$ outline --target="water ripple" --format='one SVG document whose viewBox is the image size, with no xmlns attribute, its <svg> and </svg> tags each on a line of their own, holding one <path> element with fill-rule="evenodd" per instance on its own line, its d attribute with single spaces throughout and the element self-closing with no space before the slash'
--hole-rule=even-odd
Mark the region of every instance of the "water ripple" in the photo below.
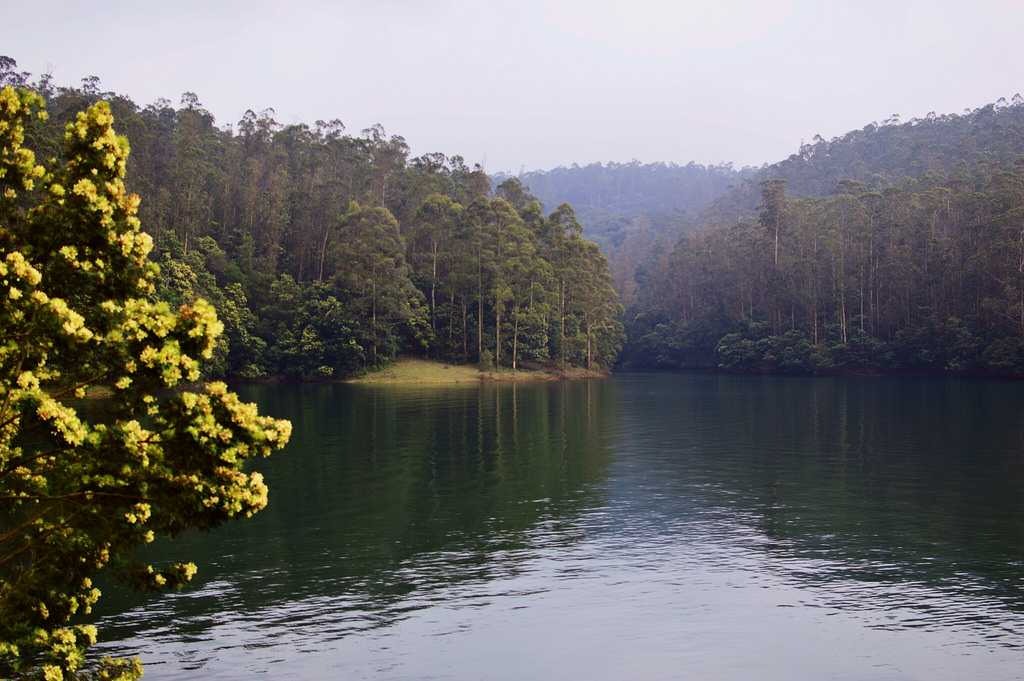
<svg viewBox="0 0 1024 681">
<path fill-rule="evenodd" d="M 272 505 L 252 522 L 154 547 L 154 560 L 185 555 L 201 563 L 201 582 L 192 590 L 142 601 L 115 591 L 102 618 L 105 654 L 143 654 L 149 679 L 244 679 L 254 674 L 383 679 L 657 678 L 1016 679 L 1024 668 L 1024 396 L 1000 383 L 783 379 L 699 376 L 625 376 L 610 382 L 398 392 L 337 386 L 248 388 L 265 410 L 294 420 L 294 445 L 264 469 L 272 489 Z"/>
</svg>

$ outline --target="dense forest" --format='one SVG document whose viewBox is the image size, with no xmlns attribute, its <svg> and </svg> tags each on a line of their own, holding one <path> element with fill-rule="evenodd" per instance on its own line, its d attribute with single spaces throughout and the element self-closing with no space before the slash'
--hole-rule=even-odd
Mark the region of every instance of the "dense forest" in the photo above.
<svg viewBox="0 0 1024 681">
<path fill-rule="evenodd" d="M 718 199 L 704 214 L 704 226 L 683 235 L 674 248 L 645 262 L 637 270 L 638 298 L 627 316 L 631 340 L 625 361 L 637 367 L 716 367 L 756 371 L 811 372 L 845 370 L 893 370 L 1024 373 L 1024 163 L 1024 103 L 1017 97 L 962 114 L 903 122 L 893 119 L 828 142 L 820 139 L 783 162 L 760 170 L 757 184 L 749 182 Z"/>
<path fill-rule="evenodd" d="M 1011 165 L 1024 151 L 1024 101 L 1017 96 L 959 114 L 929 115 L 904 122 L 897 114 L 830 140 L 816 135 L 785 160 L 758 168 L 734 169 L 728 165 L 617 164 L 577 166 L 519 174 L 520 181 L 549 206 L 569 200 L 576 208 L 586 236 L 599 242 L 608 256 L 616 287 L 633 316 L 639 311 L 651 312 L 650 304 L 639 301 L 641 291 L 665 279 L 669 255 L 680 238 L 710 226 L 757 220 L 762 201 L 762 182 L 769 179 L 784 180 L 788 197 L 810 198 L 834 195 L 843 180 L 856 180 L 875 192 L 898 187 L 908 178 L 965 176 L 984 164 Z M 633 343 L 628 354 L 645 365 L 654 360 L 639 355 Z M 629 337 L 636 339 L 650 331 L 642 324 Z M 654 312 L 672 319 L 677 315 L 669 309 Z"/>
<path fill-rule="evenodd" d="M 351 136 L 339 120 L 284 126 L 275 120 L 273 110 L 247 111 L 236 126 L 219 126 L 194 93 L 184 93 L 178 107 L 163 99 L 142 108 L 126 96 L 103 91 L 97 77 L 84 78 L 81 87 L 57 87 L 48 74 L 34 79 L 9 58 L 0 58 L 0 83 L 32 88 L 44 97 L 51 117 L 28 131 L 35 147 L 58 154 L 64 125 L 92 101 L 109 101 L 118 131 L 129 139 L 128 186 L 142 198 L 139 213 L 144 229 L 155 238 L 155 258 L 160 267 L 158 295 L 176 305 L 202 296 L 213 304 L 226 329 L 214 363 L 214 374 L 248 377 L 283 376 L 306 378 L 349 375 L 384 363 L 402 353 L 511 369 L 539 363 L 593 367 L 613 365 L 623 340 L 620 308 L 605 258 L 595 244 L 585 239 L 571 206 L 561 205 L 550 212 L 513 177 L 495 187 L 480 167 L 468 167 L 460 157 L 432 153 L 412 158 L 407 141 L 376 126 Z"/>
<path fill-rule="evenodd" d="M 827 141 L 818 135 L 785 160 L 757 169 L 745 168 L 630 164 L 563 168 L 519 175 L 522 182 L 545 201 L 575 200 L 585 231 L 606 248 L 616 286 L 625 302 L 628 341 L 622 359 L 627 366 L 652 368 L 713 367 L 749 371 L 811 372 L 861 370 L 891 370 L 1024 373 L 1024 115 L 1024 100 L 1019 95 L 959 114 L 934 115 L 904 122 L 896 115 Z"/>
</svg>

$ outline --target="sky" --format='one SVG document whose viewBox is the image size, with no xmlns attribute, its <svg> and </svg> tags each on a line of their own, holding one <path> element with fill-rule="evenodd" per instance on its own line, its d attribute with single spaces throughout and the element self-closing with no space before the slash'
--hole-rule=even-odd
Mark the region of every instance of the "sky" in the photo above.
<svg viewBox="0 0 1024 681">
<path fill-rule="evenodd" d="M 182 92 L 194 91 L 222 125 L 238 121 L 246 109 L 273 108 L 282 124 L 339 118 L 353 134 L 375 123 L 406 138 L 415 154 L 439 151 L 481 164 L 492 173 L 611 161 L 760 164 L 783 159 L 816 134 L 828 138 L 899 113 L 904 120 L 932 112 L 955 113 L 1024 91 L 1024 61 L 1019 55 L 1024 22 L 1024 1 L 814 0 L 631 0 L 622 3 L 603 0 L 473 0 L 337 0 L 333 2 L 151 2 L 33 2 L 0 0 L 0 52 L 16 59 L 21 70 L 52 73 L 59 84 L 77 83 L 84 75 L 98 75 L 104 89 L 126 94 L 142 105 L 163 96 L 177 103 Z"/>
</svg>

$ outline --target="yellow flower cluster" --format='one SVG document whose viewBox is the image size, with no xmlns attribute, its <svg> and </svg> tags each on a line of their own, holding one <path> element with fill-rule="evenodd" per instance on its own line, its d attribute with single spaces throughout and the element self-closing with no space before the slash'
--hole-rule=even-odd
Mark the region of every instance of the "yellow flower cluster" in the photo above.
<svg viewBox="0 0 1024 681">
<path fill-rule="evenodd" d="M 0 677 L 29 675 L 49 679 L 75 679 L 96 636 L 95 627 L 74 624 L 74 618 L 90 611 L 100 595 L 91 578 L 115 558 L 130 560 L 135 547 L 187 527 L 208 528 L 234 517 L 251 515 L 267 505 L 267 488 L 261 474 L 244 470 L 247 462 L 286 445 L 291 424 L 263 416 L 219 383 L 182 391 L 180 383 L 200 381 L 201 360 L 210 359 L 224 328 L 210 303 L 200 300 L 176 310 L 153 299 L 155 266 L 148 258 L 154 243 L 136 218 L 140 199 L 126 191 L 125 178 L 128 142 L 114 132 L 110 106 L 102 101 L 79 113 L 65 129 L 63 163 L 45 169 L 26 146 L 25 123 L 31 116 L 45 117 L 39 95 L 5 86 L 0 95 L 0 324 L 0 496 L 12 500 L 4 516 L 25 522 L 0 535 L 0 555 L 26 547 L 33 559 L 16 564 L 14 576 L 0 578 Z M 187 583 L 197 571 L 193 563 L 178 563 L 162 569 L 138 568 L 138 585 L 144 588 L 175 588 Z M 103 660 L 95 670 L 95 678 L 127 681 L 141 676 L 139 661 Z M 103 409 L 78 411 L 65 398 L 84 396 L 91 386 L 101 386 L 111 394 Z M 47 434 L 40 445 L 14 444 L 39 440 L 19 437 L 30 427 Z M 75 513 L 61 512 L 65 505 L 54 500 L 73 500 Z"/>
<path fill-rule="evenodd" d="M 34 111 L 40 120 L 46 120 L 46 113 L 42 110 L 43 100 L 38 94 L 15 89 L 6 85 L 0 91 L 0 162 L 0 185 L 3 189 L 0 197 L 10 201 L 16 199 L 20 191 L 30 191 L 35 187 L 35 180 L 45 177 L 45 168 L 35 163 L 35 152 L 24 147 L 25 135 L 25 120 L 31 117 Z"/>
</svg>

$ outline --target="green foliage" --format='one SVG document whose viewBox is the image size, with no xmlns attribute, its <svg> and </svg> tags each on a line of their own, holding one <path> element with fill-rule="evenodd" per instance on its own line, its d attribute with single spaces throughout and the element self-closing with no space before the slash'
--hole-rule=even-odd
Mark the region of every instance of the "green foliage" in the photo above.
<svg viewBox="0 0 1024 681">
<path fill-rule="evenodd" d="M 223 327 L 212 305 L 196 295 L 203 285 L 202 274 L 184 263 L 160 277 L 148 257 L 153 244 L 136 215 L 140 199 L 125 189 L 128 141 L 114 133 L 111 106 L 102 101 L 77 114 L 63 129 L 61 158 L 43 167 L 25 144 L 27 127 L 46 117 L 39 95 L 6 86 L 0 92 L 0 367 L 0 677 L 66 679 L 83 675 L 86 648 L 96 641 L 96 627 L 80 622 L 101 595 L 91 580 L 103 569 L 142 589 L 176 588 L 188 582 L 197 568 L 187 561 L 158 567 L 137 562 L 132 551 L 159 536 L 212 527 L 232 518 L 250 516 L 265 506 L 267 490 L 259 473 L 244 471 L 248 460 L 267 455 L 287 442 L 291 424 L 259 415 L 254 405 L 244 404 L 221 383 L 198 384 L 202 363 L 213 358 Z M 138 661 L 102 661 L 95 678 L 132 679 L 142 675 Z M 96 387 L 111 394 L 97 409 L 85 409 L 79 399 Z M 178 298 L 176 307 L 155 298 L 158 280 L 169 298 Z"/>
<path fill-rule="evenodd" d="M 991 342 L 983 351 L 981 360 L 983 365 L 997 371 L 1009 373 L 1024 373 L 1024 339 L 1018 338 L 1000 338 Z"/>
<path fill-rule="evenodd" d="M 223 264 L 224 253 L 212 238 L 204 237 L 198 240 L 198 247 L 186 255 L 181 254 L 178 244 L 172 240 L 172 247 L 163 253 L 157 285 L 157 296 L 176 307 L 202 298 L 212 303 L 225 329 L 218 341 L 213 356 L 204 368 L 204 373 L 214 376 L 235 375 L 255 378 L 264 375 L 263 358 L 267 342 L 255 335 L 257 319 L 250 307 L 244 289 L 238 282 L 221 285 L 210 269 L 211 262 Z"/>
<path fill-rule="evenodd" d="M 269 371 L 280 375 L 298 378 L 320 378 L 349 375 L 363 366 L 365 362 L 364 352 L 358 341 L 349 310 L 334 296 L 326 284 L 298 285 L 289 275 L 282 275 L 272 286 L 273 300 L 281 302 L 275 309 L 267 311 L 267 317 L 273 320 L 273 331 L 269 334 L 274 340 L 268 351 Z"/>
<path fill-rule="evenodd" d="M 428 318 L 422 294 L 412 283 L 405 259 L 405 245 L 400 235 L 397 221 L 387 208 L 362 206 L 353 201 L 341 219 L 339 233 L 332 250 L 328 270 L 334 288 L 354 311 L 362 347 L 369 347 L 369 362 L 374 366 L 394 358 L 400 348 L 403 331 L 418 344 L 425 345 L 431 341 Z"/>
<path fill-rule="evenodd" d="M 1024 165 L 984 164 L 949 177 L 934 174 L 875 191 L 862 184 L 843 180 L 832 196 L 813 200 L 785 197 L 781 183 L 765 183 L 759 222 L 746 221 L 708 228 L 681 239 L 662 267 L 652 271 L 633 314 L 632 331 L 641 344 L 626 354 L 636 364 L 655 364 L 667 357 L 676 366 L 700 356 L 700 348 L 680 343 L 681 330 L 696 325 L 721 327 L 717 363 L 726 369 L 760 371 L 819 371 L 882 370 L 1017 373 L 1021 368 L 1016 349 L 1024 335 L 1024 277 L 1021 273 L 1022 243 L 1019 206 L 1024 198 Z M 785 338 L 796 330 L 811 346 L 810 352 Z"/>
<path fill-rule="evenodd" d="M 790 374 L 809 374 L 833 369 L 837 367 L 858 368 L 869 365 L 857 364 L 853 358 L 857 351 L 852 344 L 831 346 L 827 348 L 815 348 L 803 331 L 793 329 L 779 335 L 771 335 L 764 325 L 755 324 L 745 327 L 743 331 L 726 334 L 719 342 L 716 349 L 719 367 L 733 371 L 783 373 Z"/>
<path fill-rule="evenodd" d="M 719 367 L 735 370 L 755 370 L 761 367 L 763 356 L 762 350 L 757 342 L 738 333 L 733 333 L 725 336 L 721 339 L 716 349 L 719 359 Z"/>
<path fill-rule="evenodd" d="M 339 121 L 318 121 L 315 126 L 282 126 L 271 111 L 247 112 L 232 130 L 218 127 L 193 93 L 185 93 L 178 108 L 163 100 L 142 109 L 126 98 L 102 92 L 94 82 L 86 91 L 67 88 L 45 90 L 55 121 L 37 123 L 32 132 L 42 146 L 57 148 L 62 125 L 84 104 L 105 97 L 132 141 L 131 185 L 144 198 L 139 214 L 154 235 L 157 261 L 161 266 L 156 295 L 174 306 L 201 298 L 211 303 L 226 328 L 203 371 L 212 376 L 316 378 L 347 376 L 384 363 L 402 353 L 478 363 L 486 348 L 498 367 L 512 367 L 522 360 L 611 366 L 622 344 L 621 314 L 605 257 L 582 237 L 572 209 L 564 205 L 546 218 L 540 202 L 519 182 L 506 182 L 492 195 L 490 181 L 480 167 L 468 167 L 462 158 L 431 154 L 411 159 L 406 141 L 376 126 L 350 136 Z"/>
</svg>

